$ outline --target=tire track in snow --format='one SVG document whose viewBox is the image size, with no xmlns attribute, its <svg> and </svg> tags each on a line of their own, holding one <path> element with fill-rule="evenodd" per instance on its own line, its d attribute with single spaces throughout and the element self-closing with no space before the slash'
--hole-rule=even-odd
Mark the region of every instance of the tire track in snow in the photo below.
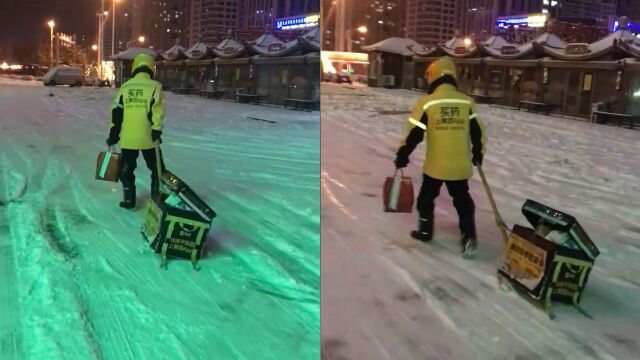
<svg viewBox="0 0 640 360">
<path fill-rule="evenodd" d="M 75 273 L 77 265 L 72 261 L 78 256 L 75 246 L 66 235 L 66 231 L 60 223 L 60 212 L 56 207 L 48 206 L 46 200 L 64 185 L 61 175 L 65 171 L 55 168 L 59 165 L 56 161 L 46 163 L 41 182 L 42 188 L 27 195 L 24 200 L 9 207 L 8 213 L 14 223 L 11 229 L 14 246 L 17 246 L 18 284 L 27 284 L 19 290 L 20 296 L 28 305 L 24 307 L 23 320 L 32 322 L 25 335 L 38 345 L 24 349 L 24 353 L 36 358 L 42 358 L 42 353 L 46 353 L 47 358 L 55 359 L 75 355 L 87 358 L 102 359 L 101 350 L 96 345 L 95 339 L 83 300 L 79 295 Z M 63 335 L 71 328 L 77 328 L 76 336 Z M 60 325 L 64 330 L 54 331 Z M 47 177 L 57 179 L 52 182 Z"/>
<path fill-rule="evenodd" d="M 0 280 L 5 284 L 1 286 L 0 295 L 0 302 L 2 305 L 0 320 L 0 357 L 9 360 L 17 360 L 22 358 L 23 338 L 21 323 L 19 320 L 21 311 L 18 301 L 17 280 L 14 243 L 11 234 L 11 220 L 6 213 L 5 206 L 9 205 L 11 199 L 16 199 L 19 197 L 11 196 L 9 188 L 9 178 L 8 173 L 9 165 L 4 154 L 1 159 L 2 168 L 2 177 L 3 181 L 0 189 L 3 193 L 4 202 L 0 203 Z"/>
</svg>

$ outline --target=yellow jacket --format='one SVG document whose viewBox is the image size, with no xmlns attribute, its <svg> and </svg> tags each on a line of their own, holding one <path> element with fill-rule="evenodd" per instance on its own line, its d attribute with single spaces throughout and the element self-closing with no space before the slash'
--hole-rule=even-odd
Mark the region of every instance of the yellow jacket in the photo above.
<svg viewBox="0 0 640 360">
<path fill-rule="evenodd" d="M 444 83 L 436 88 L 433 93 L 425 96 L 420 99 L 413 109 L 408 124 L 407 136 L 402 142 L 399 152 L 404 151 L 407 157 L 423 139 L 425 134 L 427 143 L 424 167 L 424 173 L 430 177 L 442 180 L 463 180 L 472 177 L 472 151 L 484 154 L 486 150 L 486 137 L 483 124 L 477 117 L 474 102 L 467 96 L 460 92 L 452 84 Z"/>
<path fill-rule="evenodd" d="M 110 127 L 112 133 L 119 134 L 121 149 L 135 149 L 139 150 L 150 149 L 154 147 L 151 135 L 152 130 L 162 131 L 164 114 L 165 113 L 162 87 L 160 83 L 152 79 L 148 73 L 140 72 L 121 86 L 113 103 Z"/>
</svg>

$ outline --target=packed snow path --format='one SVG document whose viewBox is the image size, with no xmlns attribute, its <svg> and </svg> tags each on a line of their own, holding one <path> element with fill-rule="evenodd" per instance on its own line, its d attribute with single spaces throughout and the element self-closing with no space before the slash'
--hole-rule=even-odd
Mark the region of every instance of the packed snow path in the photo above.
<svg viewBox="0 0 640 360">
<path fill-rule="evenodd" d="M 520 359 L 637 359 L 640 352 L 640 277 L 640 132 L 626 129 L 481 105 L 478 111 L 487 128 L 489 143 L 484 168 L 500 210 L 507 224 L 529 225 L 520 210 L 527 197 L 574 215 L 603 253 L 596 259 L 581 305 L 596 318 L 591 321 L 569 306 L 554 305 L 558 318 L 551 322 L 544 313 L 516 295 L 500 290 L 496 278 L 496 261 L 503 245 L 478 174 L 469 183 L 477 208 L 476 214 L 479 237 L 479 253 L 473 262 L 460 257 L 458 243 L 457 215 L 444 186 L 437 201 L 434 244 L 420 244 L 407 235 L 416 226 L 417 214 L 391 214 L 383 212 L 381 196 L 384 178 L 393 175 L 395 152 L 406 127 L 408 112 L 421 94 L 417 92 L 322 84 L 322 236 L 321 257 L 322 346 L 324 359 Z M 404 175 L 412 176 L 415 190 L 420 190 L 424 143 L 414 151 Z"/>
<path fill-rule="evenodd" d="M 201 272 L 192 271 L 190 261 L 169 261 L 168 270 L 160 269 L 158 259 L 141 240 L 142 210 L 132 213 L 120 209 L 121 185 L 93 180 L 97 154 L 106 147 L 108 111 L 114 94 L 112 89 L 84 88 L 45 88 L 34 83 L 0 80 L 0 202 L 0 313 L 0 359 L 316 359 L 320 356 L 319 275 L 320 269 L 319 112 L 309 113 L 166 94 L 167 113 L 163 147 L 167 167 L 183 179 L 218 213 L 207 241 L 208 256 L 200 262 Z M 149 173 L 140 155 L 137 168 L 138 203 L 141 208 L 149 197 Z M 275 122 L 255 121 L 249 117 Z"/>
</svg>

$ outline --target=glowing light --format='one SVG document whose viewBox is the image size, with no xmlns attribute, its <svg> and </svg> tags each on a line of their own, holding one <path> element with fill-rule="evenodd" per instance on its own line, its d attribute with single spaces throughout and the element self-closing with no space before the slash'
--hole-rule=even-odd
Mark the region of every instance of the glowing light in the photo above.
<svg viewBox="0 0 640 360">
<path fill-rule="evenodd" d="M 144 36 L 140 36 L 138 39 L 138 40 L 140 43 L 144 43 L 145 42 L 145 38 Z"/>
<path fill-rule="evenodd" d="M 364 26 L 360 26 L 358 29 L 359 32 L 365 34 L 363 33 L 367 33 L 368 30 L 366 26 L 362 25 Z"/>
<path fill-rule="evenodd" d="M 47 23 L 49 27 L 53 28 L 55 25 L 55 24 L 54 20 L 51 20 Z"/>
<path fill-rule="evenodd" d="M 98 46 L 94 44 L 91 48 L 93 49 L 91 50 L 97 51 L 98 47 Z"/>
<path fill-rule="evenodd" d="M 465 46 L 469 46 L 473 43 L 472 42 L 470 38 L 464 38 L 463 43 L 464 41 Z"/>
<path fill-rule="evenodd" d="M 503 27 L 515 25 L 523 26 L 528 27 L 544 27 L 548 17 L 548 13 L 539 13 L 523 16 L 501 17 L 497 18 L 496 23 L 497 27 Z"/>
<path fill-rule="evenodd" d="M 0 69 L 3 70 L 19 70 L 23 68 L 23 66 L 21 65 L 9 65 L 8 63 L 4 62 L 1 64 L 0 65 Z"/>
<path fill-rule="evenodd" d="M 319 14 L 310 14 L 310 15 L 285 18 L 280 19 L 276 19 L 274 23 L 274 27 L 278 30 L 289 30 L 319 26 L 320 16 Z"/>
</svg>

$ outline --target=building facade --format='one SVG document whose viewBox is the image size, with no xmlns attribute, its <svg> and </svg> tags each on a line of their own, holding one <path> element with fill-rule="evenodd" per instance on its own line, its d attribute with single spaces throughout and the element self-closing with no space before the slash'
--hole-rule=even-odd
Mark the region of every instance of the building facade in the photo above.
<svg viewBox="0 0 640 360">
<path fill-rule="evenodd" d="M 463 34 L 471 35 L 478 40 L 484 40 L 481 38 L 490 36 L 494 31 L 497 17 L 502 15 L 506 12 L 501 7 L 501 1 L 497 0 L 468 0 L 460 2 L 463 3 L 462 12 L 462 23 L 461 30 Z"/>
<path fill-rule="evenodd" d="M 560 20 L 581 23 L 588 25 L 602 26 L 606 27 L 609 17 L 615 17 L 617 8 L 617 0 L 561 0 L 549 2 L 558 4 L 550 12 L 553 18 L 557 18 Z"/>
<path fill-rule="evenodd" d="M 240 17 L 244 12 L 242 7 L 244 0 L 228 0 L 224 1 L 206 0 L 192 0 L 191 8 L 192 14 L 190 21 L 190 35 L 187 47 L 200 40 L 206 43 L 217 43 L 224 39 L 229 29 L 237 30 L 240 26 Z"/>
<path fill-rule="evenodd" d="M 321 22 L 322 38 L 321 49 L 325 51 L 336 51 L 336 37 L 335 33 L 336 27 L 336 1 L 330 0 L 323 0 L 321 4 Z"/>
<path fill-rule="evenodd" d="M 640 22 L 640 3 L 636 0 L 617 0 L 617 16 L 626 16 L 632 21 L 636 22 Z"/>
<path fill-rule="evenodd" d="M 131 36 L 127 41 L 131 47 L 132 45 L 141 46 L 149 46 L 155 49 L 165 50 L 171 47 L 177 42 L 186 47 L 189 41 L 191 0 L 133 0 L 131 12 Z M 144 36 L 144 43 L 140 44 L 137 39 Z"/>
<path fill-rule="evenodd" d="M 433 1 L 427 0 L 407 0 L 406 5 L 406 37 L 416 40 L 419 43 L 426 45 L 433 45 L 445 42 L 457 34 L 463 32 L 465 13 L 469 10 L 466 6 L 466 1 L 446 0 Z"/>
<path fill-rule="evenodd" d="M 131 40 L 133 36 L 132 19 L 133 2 L 129 1 L 116 1 L 115 4 L 115 13 L 114 13 L 112 4 L 105 4 L 105 10 L 109 12 L 109 14 L 104 25 L 104 45 L 103 50 L 106 57 L 109 57 L 126 49 L 127 42 Z M 114 39 L 113 45 L 112 49 L 112 39 Z"/>
<path fill-rule="evenodd" d="M 191 0 L 191 11 L 189 44 L 193 45 L 198 40 L 211 44 L 217 43 L 226 38 L 229 29 L 233 29 L 239 40 L 248 40 L 256 38 L 268 30 L 272 30 L 274 21 L 279 18 L 301 15 L 320 12 L 320 0 L 227 0 L 223 1 L 211 0 Z"/>
<path fill-rule="evenodd" d="M 404 37 L 406 30 L 406 11 L 407 1 L 392 0 L 382 1 L 364 1 L 360 0 L 348 9 L 347 13 L 352 15 L 350 25 L 348 22 L 345 29 L 347 48 L 350 41 L 353 49 L 355 49 L 362 45 L 375 43 L 391 37 Z M 362 33 L 355 29 L 363 26 L 367 28 L 367 33 Z"/>
<path fill-rule="evenodd" d="M 550 7 L 551 2 L 548 0 L 545 1 L 541 0 L 505 0 L 503 6 L 502 13 L 498 16 L 518 15 L 534 13 L 539 13 L 543 11 L 543 7 Z"/>
<path fill-rule="evenodd" d="M 276 19 L 303 15 L 315 13 L 320 13 L 320 0 L 241 0 L 241 5 L 239 9 L 239 31 L 245 33 L 248 38 L 254 38 L 264 33 L 266 29 L 273 29 L 273 24 Z M 326 3 L 331 1 L 322 1 Z"/>
</svg>

